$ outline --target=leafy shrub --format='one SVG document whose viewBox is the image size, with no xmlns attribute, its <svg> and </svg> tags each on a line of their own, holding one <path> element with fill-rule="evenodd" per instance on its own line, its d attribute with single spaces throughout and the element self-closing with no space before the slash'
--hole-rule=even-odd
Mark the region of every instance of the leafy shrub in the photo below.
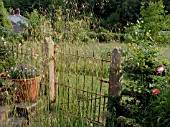
<svg viewBox="0 0 170 127">
<path fill-rule="evenodd" d="M 168 34 L 163 34 L 170 30 L 169 19 L 169 15 L 167 15 L 165 9 L 164 11 L 164 6 L 162 0 L 161 0 L 157 2 L 155 2 L 143 3 L 141 7 L 141 19 L 138 20 L 136 24 L 130 24 L 128 25 L 132 27 L 128 27 L 125 29 L 126 33 L 125 37 L 126 41 L 136 42 L 140 40 L 141 41 L 145 40 L 147 36 L 144 35 L 149 34 L 150 34 L 152 41 L 152 43 L 161 44 L 165 44 L 169 43 L 170 38 L 169 38 Z M 161 32 L 164 31 L 166 32 Z"/>
<path fill-rule="evenodd" d="M 9 69 L 9 67 L 13 65 L 14 64 L 14 60 L 12 56 L 12 54 L 7 48 L 7 43 L 10 43 L 5 38 L 1 37 L 0 40 L 0 73 L 3 72 L 4 72 Z"/>
<path fill-rule="evenodd" d="M 3 0 L 0 0 L 0 28 L 5 28 L 5 30 L 10 31 L 12 31 L 12 27 L 13 29 L 12 24 L 9 18 L 8 19 L 8 14 L 5 8 L 4 9 L 4 5 L 2 1 Z"/>
<path fill-rule="evenodd" d="M 168 67 L 170 62 L 164 59 L 159 59 L 160 55 L 159 53 L 160 53 L 159 49 L 157 49 L 155 45 L 152 45 L 152 42 L 147 41 L 149 42 L 142 42 L 138 44 L 134 44 L 134 43 L 129 44 L 127 50 L 122 51 L 126 57 L 126 58 L 123 64 L 124 68 L 125 76 L 127 80 L 127 81 L 123 83 L 123 90 L 122 94 L 126 99 L 120 103 L 127 108 L 131 109 L 130 114 L 131 118 L 136 119 L 137 123 L 138 123 L 145 126 L 148 125 L 152 126 L 152 123 L 157 122 L 155 121 L 159 119 L 152 120 L 153 116 L 149 116 L 151 115 L 149 114 L 156 115 L 156 114 L 151 113 L 152 109 L 154 110 L 155 105 L 151 105 L 156 101 L 157 101 L 157 95 L 154 96 L 154 94 L 158 94 L 164 92 L 161 90 L 169 86 L 170 82 L 169 73 L 170 68 Z M 165 111 L 160 110 L 163 112 Z M 157 106 L 159 105 L 158 103 Z"/>
<path fill-rule="evenodd" d="M 169 102 L 167 101 L 169 93 L 168 92 L 170 81 L 169 74 L 170 76 L 170 68 L 169 61 L 161 57 L 161 51 L 156 44 L 160 41 L 155 39 L 161 29 L 157 29 L 155 24 L 148 24 L 151 20 L 146 21 L 146 16 L 144 20 L 139 21 L 134 25 L 127 29 L 127 33 L 125 36 L 126 42 L 128 43 L 125 48 L 122 52 L 125 58 L 123 64 L 125 76 L 126 80 L 123 84 L 122 89 L 122 95 L 120 100 L 118 103 L 119 107 L 117 110 L 121 112 L 117 116 L 122 116 L 126 118 L 134 119 L 135 122 L 132 124 L 138 124 L 142 126 L 167 126 L 169 121 L 169 115 L 164 114 L 169 114 L 169 110 L 167 110 L 169 107 Z M 160 6 L 155 3 L 150 3 L 149 6 L 156 7 Z M 158 17 L 161 7 L 157 10 L 153 10 Z M 149 14 L 153 12 L 148 12 Z"/>
</svg>

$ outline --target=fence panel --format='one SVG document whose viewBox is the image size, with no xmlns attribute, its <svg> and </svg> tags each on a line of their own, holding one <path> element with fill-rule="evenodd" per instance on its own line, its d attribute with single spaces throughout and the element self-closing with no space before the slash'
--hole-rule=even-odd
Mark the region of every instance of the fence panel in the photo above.
<svg viewBox="0 0 170 127">
<path fill-rule="evenodd" d="M 110 63 L 110 57 L 106 55 L 98 56 L 93 52 L 89 55 L 89 53 L 83 53 L 77 50 L 78 51 L 72 51 L 71 48 L 67 49 L 66 50 L 64 46 L 60 46 L 60 48 L 57 48 L 56 53 L 57 55 L 56 60 L 57 58 L 56 70 L 58 77 L 58 86 L 59 84 L 58 93 L 58 103 L 62 104 L 61 110 L 66 110 L 72 114 L 79 116 L 80 115 L 89 120 L 94 122 L 95 123 L 105 123 L 105 117 L 104 115 L 107 109 L 107 100 L 106 96 L 108 93 L 108 82 L 109 84 L 108 77 L 109 77 L 108 70 Z"/>
<path fill-rule="evenodd" d="M 95 52 L 87 53 L 83 53 L 80 51 L 75 51 L 70 48 L 66 49 L 64 45 L 59 46 L 55 45 L 53 50 L 49 49 L 47 45 L 44 42 L 43 46 L 27 45 L 28 44 L 20 45 L 6 46 L 7 50 L 11 53 L 10 57 L 13 57 L 16 61 L 18 65 L 24 61 L 31 64 L 36 65 L 39 70 L 43 76 L 41 84 L 41 92 L 39 93 L 42 98 L 46 93 L 50 96 L 52 91 L 54 96 L 52 98 L 57 101 L 57 106 L 63 111 L 62 115 L 67 114 L 72 114 L 76 116 L 80 116 L 94 124 L 100 124 L 104 125 L 106 121 L 107 113 L 107 109 L 109 82 L 109 73 L 108 69 L 111 62 L 110 55 L 104 54 L 97 56 Z M 53 89 L 54 90 L 50 90 L 49 84 L 49 79 L 51 72 L 53 82 L 51 86 L 53 85 Z M 50 66 L 49 62 L 53 63 Z M 51 57 L 48 56 L 52 53 Z M 48 99 L 50 100 L 50 97 Z"/>
</svg>

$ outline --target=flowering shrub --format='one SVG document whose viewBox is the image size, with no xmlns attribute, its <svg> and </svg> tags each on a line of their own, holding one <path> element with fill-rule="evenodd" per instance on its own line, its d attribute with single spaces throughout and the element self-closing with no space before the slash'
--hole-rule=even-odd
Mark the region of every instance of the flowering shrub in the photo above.
<svg viewBox="0 0 170 127">
<path fill-rule="evenodd" d="M 160 90 L 158 89 L 154 89 L 152 92 L 153 95 L 160 94 Z"/>
<path fill-rule="evenodd" d="M 123 117 L 127 118 L 135 119 L 135 123 L 145 127 L 146 126 L 169 126 L 170 121 L 170 117 L 169 113 L 170 105 L 169 97 L 170 93 L 169 91 L 170 87 L 170 65 L 168 60 L 162 59 L 161 52 L 160 48 L 155 44 L 160 43 L 154 39 L 153 34 L 154 34 L 152 30 L 142 27 L 143 23 L 142 19 L 141 22 L 139 21 L 129 29 L 129 27 L 126 32 L 125 39 L 128 44 L 122 51 L 122 53 L 124 56 L 124 61 L 121 65 L 125 68 L 122 70 L 124 73 L 124 78 L 127 80 L 122 83 L 122 89 L 120 99 L 113 102 L 117 104 L 116 109 L 116 117 L 125 116 Z"/>
<path fill-rule="evenodd" d="M 156 70 L 157 73 L 162 73 L 165 69 L 165 67 L 163 66 L 159 66 Z"/>
<path fill-rule="evenodd" d="M 129 44 L 127 49 L 123 50 L 123 54 L 124 54 L 126 59 L 124 60 L 123 64 L 125 76 L 123 76 L 127 79 L 126 82 L 123 82 L 122 91 L 122 96 L 126 96 L 126 99 L 123 98 L 119 103 L 119 107 L 124 107 L 120 110 L 131 109 L 121 113 L 120 116 L 126 116 L 124 117 L 135 119 L 137 123 L 143 126 L 149 126 L 156 125 L 159 117 L 160 117 L 160 114 L 166 114 L 168 113 L 163 110 L 161 103 L 160 105 L 161 102 L 167 103 L 163 99 L 167 99 L 163 94 L 165 89 L 169 89 L 170 81 L 170 72 L 169 61 L 165 59 L 161 59 L 160 51 L 159 50 L 156 45 L 155 45 L 149 41 L 152 41 L 149 39 L 144 42 L 137 43 L 139 44 L 131 43 Z M 162 115 L 161 118 L 163 122 L 163 118 L 165 118 L 165 115 Z M 166 109 L 170 108 L 168 104 L 166 104 Z M 166 119 L 170 116 L 166 115 Z M 159 107 L 159 111 L 156 112 L 156 111 Z M 167 124 L 163 124 L 161 125 L 165 125 Z M 170 119 L 167 120 L 170 121 Z"/>
<path fill-rule="evenodd" d="M 11 68 L 7 73 L 7 77 L 14 79 L 30 78 L 32 78 L 38 76 L 39 76 L 39 71 L 38 73 L 37 68 L 31 67 L 30 67 L 26 65 L 22 66 L 24 65 L 20 65 L 16 67 L 11 67 Z"/>
</svg>

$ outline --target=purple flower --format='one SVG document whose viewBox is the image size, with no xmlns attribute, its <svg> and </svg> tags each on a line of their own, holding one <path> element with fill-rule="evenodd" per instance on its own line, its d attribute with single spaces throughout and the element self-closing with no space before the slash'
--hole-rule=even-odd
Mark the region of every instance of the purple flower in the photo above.
<svg viewBox="0 0 170 127">
<path fill-rule="evenodd" d="M 31 69 L 32 75 L 35 75 L 35 69 L 33 68 Z"/>
<path fill-rule="evenodd" d="M 22 69 L 22 65 L 20 65 L 19 68 Z"/>
<path fill-rule="evenodd" d="M 37 73 L 36 68 L 31 67 L 27 65 L 19 65 L 16 67 L 11 67 L 11 70 L 10 68 L 8 75 L 9 73 L 9 77 L 14 78 L 31 78 L 37 76 Z"/>
</svg>

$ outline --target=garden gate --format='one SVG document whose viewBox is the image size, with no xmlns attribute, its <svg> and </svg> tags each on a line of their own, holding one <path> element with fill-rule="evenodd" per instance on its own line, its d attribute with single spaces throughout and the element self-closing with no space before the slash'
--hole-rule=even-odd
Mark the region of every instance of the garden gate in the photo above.
<svg viewBox="0 0 170 127">
<path fill-rule="evenodd" d="M 120 84 L 119 76 L 115 81 L 113 76 L 115 76 L 113 71 L 109 71 L 117 68 L 117 72 L 119 71 L 120 61 L 120 56 L 116 48 L 112 53 L 103 54 L 100 56 L 96 56 L 95 52 L 89 53 L 81 53 L 81 51 L 72 51 L 71 48 L 68 48 L 63 45 L 54 45 L 54 69 L 56 70 L 54 75 L 58 78 L 56 83 L 57 87 L 55 85 L 56 90 L 56 94 L 57 102 L 61 104 L 61 109 L 68 113 L 83 117 L 88 120 L 94 123 L 104 125 L 107 117 L 108 118 L 112 115 L 107 111 L 108 105 L 108 94 L 117 94 L 120 89 L 116 86 Z M 110 79 L 111 83 L 108 83 Z"/>
</svg>

